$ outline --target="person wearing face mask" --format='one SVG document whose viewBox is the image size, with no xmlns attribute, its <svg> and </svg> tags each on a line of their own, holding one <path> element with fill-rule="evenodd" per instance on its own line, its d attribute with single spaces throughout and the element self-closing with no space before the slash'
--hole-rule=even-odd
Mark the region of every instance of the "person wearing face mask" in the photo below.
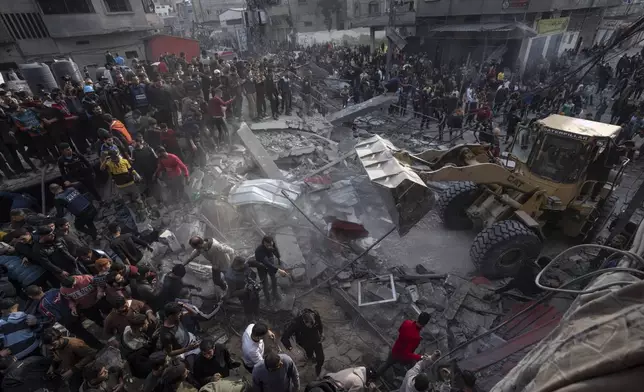
<svg viewBox="0 0 644 392">
<path fill-rule="evenodd" d="M 295 342 L 305 350 L 307 356 L 311 361 L 315 355 L 316 368 L 315 366 L 316 375 L 319 376 L 325 359 L 322 344 L 324 338 L 323 331 L 323 325 L 319 313 L 311 309 L 303 309 L 298 316 L 291 321 L 281 339 L 282 344 L 290 351 L 293 347 L 290 337 L 295 337 Z"/>
<path fill-rule="evenodd" d="M 68 181 L 73 184 L 75 183 L 79 183 L 88 190 L 97 201 L 103 201 L 96 187 L 95 180 L 95 176 L 93 168 L 89 161 L 81 154 L 74 152 L 68 143 L 61 143 L 58 150 L 62 153 L 58 160 L 58 166 L 64 181 Z"/>
</svg>

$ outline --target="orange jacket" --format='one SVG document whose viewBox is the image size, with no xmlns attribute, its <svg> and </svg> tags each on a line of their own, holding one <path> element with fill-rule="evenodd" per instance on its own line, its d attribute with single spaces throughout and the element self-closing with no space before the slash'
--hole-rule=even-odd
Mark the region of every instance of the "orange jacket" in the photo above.
<svg viewBox="0 0 644 392">
<path fill-rule="evenodd" d="M 130 145 L 134 142 L 129 132 L 125 126 L 121 121 L 117 120 L 113 120 L 111 124 L 110 125 L 110 130 L 119 134 L 121 138 L 125 139 L 125 140 L 129 146 Z"/>
</svg>

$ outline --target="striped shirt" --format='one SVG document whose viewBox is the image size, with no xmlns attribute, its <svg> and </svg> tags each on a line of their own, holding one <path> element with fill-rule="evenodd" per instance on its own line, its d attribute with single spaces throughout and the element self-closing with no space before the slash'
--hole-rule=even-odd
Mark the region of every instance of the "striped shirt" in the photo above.
<svg viewBox="0 0 644 392">
<path fill-rule="evenodd" d="M 35 316 L 27 314 L 21 311 L 9 313 L 9 315 L 0 318 L 0 346 L 4 348 L 8 348 L 13 356 L 20 360 L 28 356 L 38 349 L 40 345 L 40 341 L 34 330 L 38 328 L 38 323 L 32 327 L 27 324 L 29 319 L 37 320 Z"/>
</svg>

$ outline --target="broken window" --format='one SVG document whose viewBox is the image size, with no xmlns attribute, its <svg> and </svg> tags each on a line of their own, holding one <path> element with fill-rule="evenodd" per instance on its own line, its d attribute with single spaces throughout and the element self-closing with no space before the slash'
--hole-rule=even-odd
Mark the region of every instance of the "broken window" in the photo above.
<svg viewBox="0 0 644 392">
<path fill-rule="evenodd" d="M 104 2 L 106 6 L 108 12 L 131 12 L 132 10 L 129 0 L 104 0 Z"/>
<path fill-rule="evenodd" d="M 369 3 L 368 8 L 368 12 L 370 16 L 376 15 L 380 14 L 380 5 L 378 2 L 374 1 L 373 1 Z"/>
<path fill-rule="evenodd" d="M 43 14 L 72 14 L 95 13 L 91 0 L 38 0 L 38 4 L 42 10 Z"/>
</svg>

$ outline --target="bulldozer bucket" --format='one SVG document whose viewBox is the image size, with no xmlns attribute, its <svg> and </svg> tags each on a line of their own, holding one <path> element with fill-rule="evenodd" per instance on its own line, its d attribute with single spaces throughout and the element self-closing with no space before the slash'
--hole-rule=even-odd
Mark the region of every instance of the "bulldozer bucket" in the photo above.
<svg viewBox="0 0 644 392">
<path fill-rule="evenodd" d="M 434 194 L 419 176 L 404 162 L 399 161 L 396 156 L 399 151 L 391 142 L 376 135 L 366 140 L 359 142 L 355 147 L 356 152 L 371 181 L 375 185 L 384 201 L 390 215 L 397 227 L 399 235 L 403 236 L 425 216 L 432 208 L 436 200 Z"/>
</svg>

